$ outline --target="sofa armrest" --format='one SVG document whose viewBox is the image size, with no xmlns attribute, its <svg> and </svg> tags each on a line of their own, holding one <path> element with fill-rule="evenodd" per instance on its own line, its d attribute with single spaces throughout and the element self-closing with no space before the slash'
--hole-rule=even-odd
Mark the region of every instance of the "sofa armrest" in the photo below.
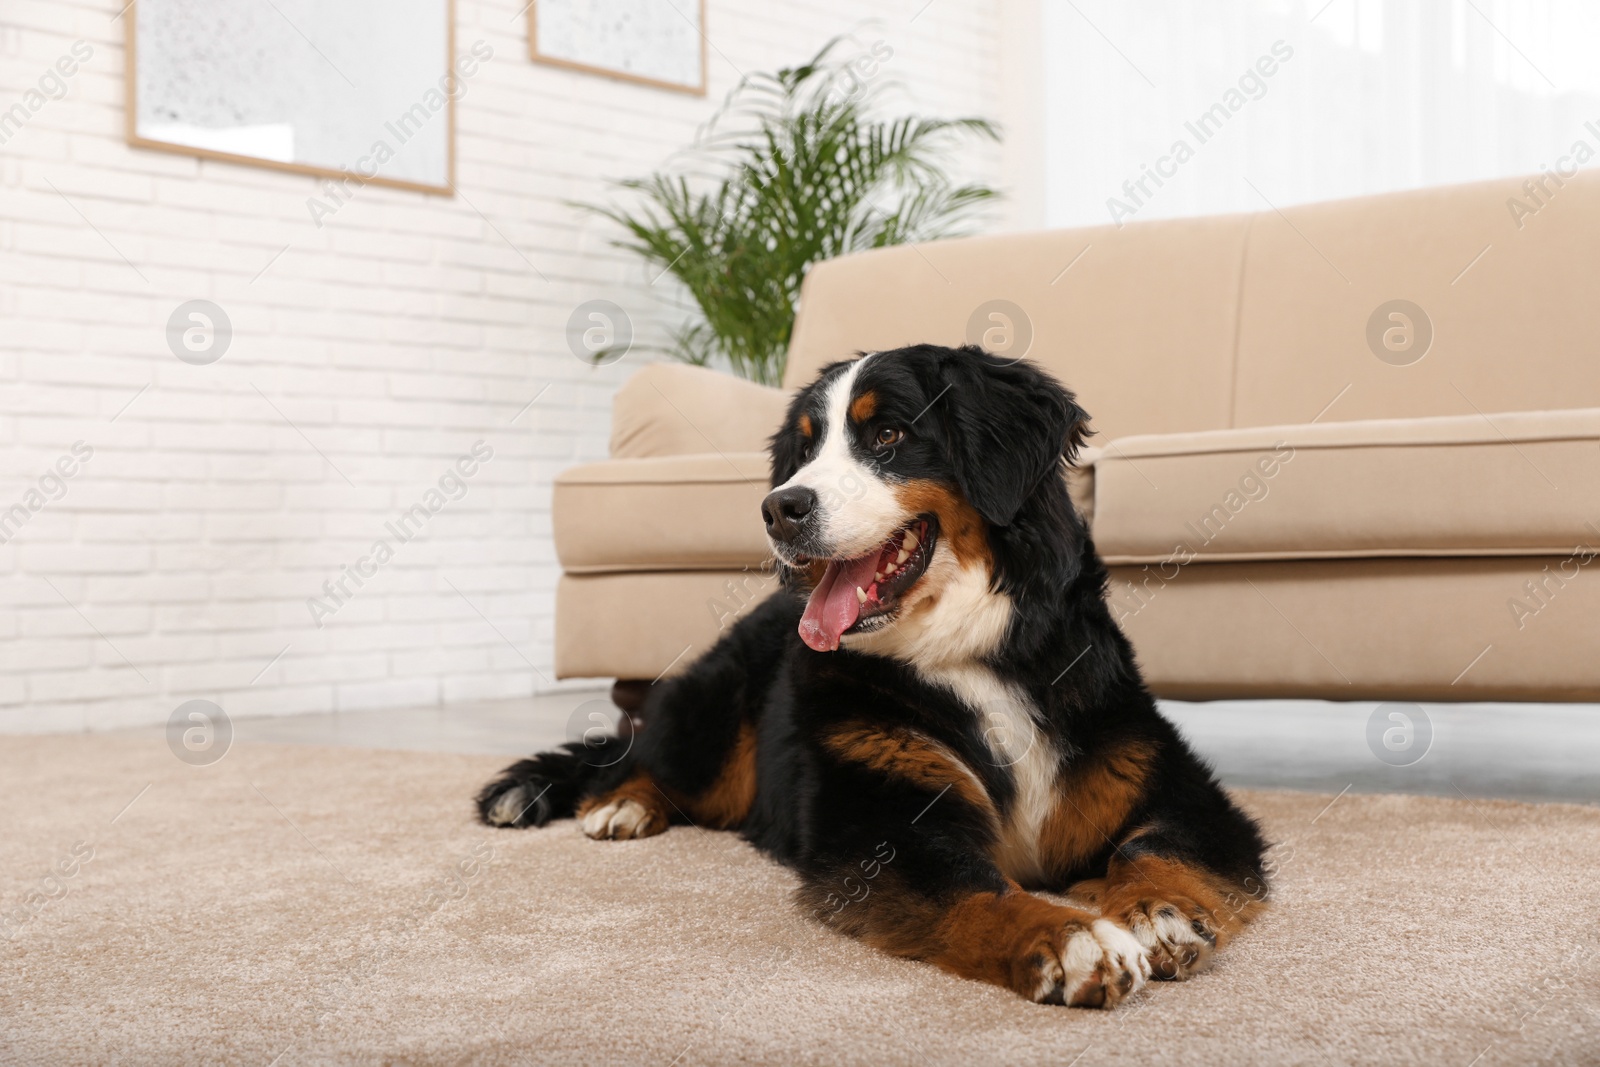
<svg viewBox="0 0 1600 1067">
<path fill-rule="evenodd" d="M 638 458 L 714 452 L 765 452 L 769 436 L 779 427 L 790 396 L 787 392 L 689 364 L 657 363 L 643 367 L 624 383 L 613 401 L 610 455 L 614 458 Z"/>
<path fill-rule="evenodd" d="M 1092 531 L 1094 516 L 1095 466 L 1104 451 L 1102 447 L 1088 446 L 1081 449 L 1076 462 L 1067 472 L 1068 491 L 1073 503 Z"/>
</svg>

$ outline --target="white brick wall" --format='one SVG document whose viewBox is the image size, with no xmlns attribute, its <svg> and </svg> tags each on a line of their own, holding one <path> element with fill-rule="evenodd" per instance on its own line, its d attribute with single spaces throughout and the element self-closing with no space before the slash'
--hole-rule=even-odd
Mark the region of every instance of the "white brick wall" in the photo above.
<svg viewBox="0 0 1600 1067">
<path fill-rule="evenodd" d="M 236 715 L 397 706 L 523 695 L 550 688 L 555 561 L 549 512 L 551 477 L 565 466 L 605 455 L 610 395 L 643 357 L 595 370 L 565 350 L 564 324 L 575 305 L 600 296 L 624 305 L 643 340 L 660 341 L 676 318 L 668 282 L 651 288 L 642 265 L 607 248 L 608 227 L 565 206 L 600 193 L 602 179 L 646 173 L 687 141 L 743 70 L 770 69 L 808 57 L 829 35 L 854 31 L 864 44 L 883 38 L 895 51 L 885 70 L 906 85 L 905 105 L 930 113 L 999 116 L 999 16 L 981 0 L 813 0 L 709 3 L 711 96 L 702 100 L 529 63 L 520 0 L 458 0 L 458 49 L 483 39 L 495 49 L 458 107 L 458 199 L 366 187 L 319 230 L 305 207 L 318 185 L 309 178 L 129 148 L 125 143 L 121 0 L 6 0 L 0 11 L 0 111 L 9 108 L 79 39 L 94 49 L 61 98 L 47 103 L 0 152 L 0 511 L 21 499 L 80 440 L 94 455 L 0 552 L 0 731 L 94 728 L 165 721 L 180 701 L 203 696 Z M 462 498 L 446 507 L 319 630 L 305 605 L 479 439 L 495 449 Z M 183 364 L 166 349 L 164 325 L 177 304 L 201 297 L 224 307 L 236 332 L 226 357 L 209 367 Z M 985 152 L 972 171 L 997 181 L 999 152 Z"/>
</svg>

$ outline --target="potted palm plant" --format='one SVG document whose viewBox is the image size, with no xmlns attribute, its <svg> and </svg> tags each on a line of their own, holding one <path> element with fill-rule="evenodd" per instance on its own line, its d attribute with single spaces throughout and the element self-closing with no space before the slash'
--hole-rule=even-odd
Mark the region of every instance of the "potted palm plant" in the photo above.
<svg viewBox="0 0 1600 1067">
<path fill-rule="evenodd" d="M 851 252 L 966 233 L 997 192 L 986 185 L 956 183 L 945 170 L 952 153 L 971 137 L 998 141 L 997 127 L 983 119 L 884 118 L 878 114 L 887 82 L 863 76 L 863 60 L 835 60 L 836 38 L 805 65 L 744 77 L 686 153 L 690 167 L 615 183 L 633 205 L 580 205 L 618 223 L 628 234 L 612 243 L 641 255 L 658 272 L 674 275 L 693 302 L 691 317 L 675 332 L 668 353 L 694 364 L 724 364 L 744 378 L 775 385 L 781 380 L 801 282 L 811 263 Z"/>
</svg>

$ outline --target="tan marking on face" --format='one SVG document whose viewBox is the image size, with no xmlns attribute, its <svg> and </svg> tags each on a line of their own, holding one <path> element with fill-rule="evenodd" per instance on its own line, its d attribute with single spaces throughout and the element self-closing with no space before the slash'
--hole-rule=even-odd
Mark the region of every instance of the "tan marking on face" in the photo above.
<svg viewBox="0 0 1600 1067">
<path fill-rule="evenodd" d="M 993 558 L 988 544 L 985 521 L 975 508 L 954 488 L 930 480 L 911 480 L 893 487 L 892 491 L 903 509 L 910 515 L 933 513 L 939 518 L 939 543 L 948 548 L 963 568 L 977 566 L 992 569 Z"/>
<path fill-rule="evenodd" d="M 876 410 L 877 398 L 874 391 L 868 390 L 855 398 L 850 407 L 849 411 L 851 419 L 857 423 L 862 423 L 872 417 Z"/>
<path fill-rule="evenodd" d="M 809 440 L 814 437 L 814 426 L 810 415 L 806 413 L 802 413 L 799 417 L 798 422 L 798 427 L 802 436 Z"/>
<path fill-rule="evenodd" d="M 784 484 L 773 488 L 807 487 L 817 494 L 818 503 L 812 514 L 813 536 L 818 553 L 841 559 L 855 558 L 878 548 L 904 519 L 888 483 L 877 472 L 876 465 L 863 460 L 852 447 L 855 437 L 848 412 L 854 395 L 853 382 L 869 356 L 846 366 L 841 373 L 829 380 L 821 400 L 821 412 L 813 412 L 814 428 L 819 435 L 814 451 Z M 781 545 L 773 547 L 782 555 Z"/>
</svg>

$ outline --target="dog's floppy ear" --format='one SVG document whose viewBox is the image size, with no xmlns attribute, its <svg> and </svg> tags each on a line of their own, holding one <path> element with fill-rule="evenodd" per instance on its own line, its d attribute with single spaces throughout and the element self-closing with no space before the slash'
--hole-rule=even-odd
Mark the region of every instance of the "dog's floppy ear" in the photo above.
<svg viewBox="0 0 1600 1067">
<path fill-rule="evenodd" d="M 945 391 L 933 407 L 941 413 L 948 453 L 959 489 L 990 524 L 1006 527 L 1045 478 L 1060 477 L 1062 461 L 1073 462 L 1090 432 L 1088 414 L 1077 405 L 1074 395 L 1052 377 L 1029 362 L 1002 360 L 971 345 L 951 351 L 940 363 L 938 388 Z"/>
</svg>

